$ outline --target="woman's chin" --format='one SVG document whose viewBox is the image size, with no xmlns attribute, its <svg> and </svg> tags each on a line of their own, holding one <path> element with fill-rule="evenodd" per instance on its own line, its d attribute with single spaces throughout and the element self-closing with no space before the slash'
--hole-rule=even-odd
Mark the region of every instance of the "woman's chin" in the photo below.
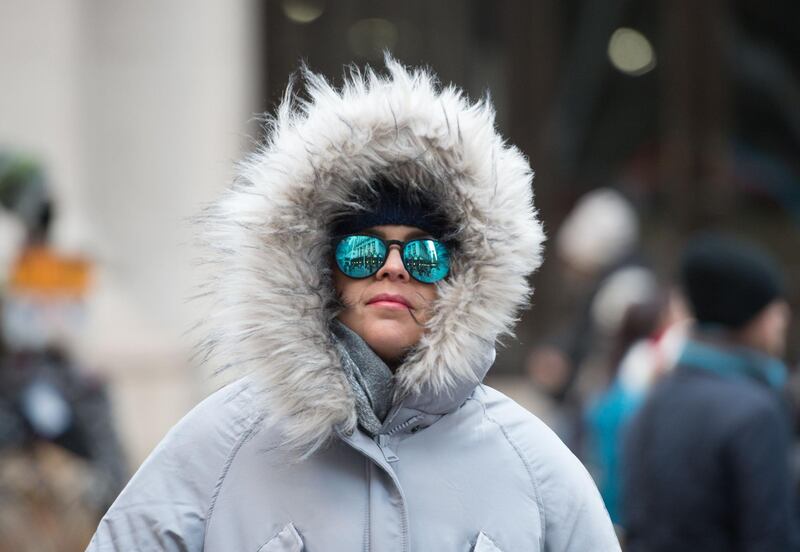
<svg viewBox="0 0 800 552">
<path fill-rule="evenodd" d="M 395 364 L 399 362 L 408 350 L 416 344 L 421 337 L 421 332 L 419 327 L 415 326 L 409 328 L 407 325 L 393 324 L 381 324 L 377 323 L 372 325 L 367 336 L 362 336 L 371 349 L 388 364 Z"/>
</svg>

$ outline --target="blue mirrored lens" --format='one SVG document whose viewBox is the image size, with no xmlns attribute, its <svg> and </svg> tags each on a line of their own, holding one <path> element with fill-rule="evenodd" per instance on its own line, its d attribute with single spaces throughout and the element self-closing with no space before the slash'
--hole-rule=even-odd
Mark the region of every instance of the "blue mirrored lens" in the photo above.
<svg viewBox="0 0 800 552">
<path fill-rule="evenodd" d="M 337 244 L 335 255 L 337 266 L 347 276 L 353 278 L 365 278 L 376 273 L 384 263 L 387 253 L 385 244 L 378 238 L 367 236 L 354 235 L 346 237 Z"/>
<path fill-rule="evenodd" d="M 415 279 L 424 283 L 434 283 L 446 277 L 449 272 L 450 263 L 449 252 L 446 246 L 438 241 L 429 239 L 413 240 L 406 244 L 403 253 L 403 262 L 410 275 Z"/>
</svg>

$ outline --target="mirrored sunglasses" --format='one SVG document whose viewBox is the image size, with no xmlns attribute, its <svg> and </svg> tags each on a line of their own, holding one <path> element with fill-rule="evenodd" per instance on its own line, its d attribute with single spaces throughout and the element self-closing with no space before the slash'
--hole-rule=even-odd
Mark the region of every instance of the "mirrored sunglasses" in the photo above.
<svg viewBox="0 0 800 552">
<path fill-rule="evenodd" d="M 423 283 L 434 283 L 443 279 L 448 275 L 450 267 L 450 253 L 447 246 L 440 241 L 428 238 L 415 239 L 405 242 L 397 240 L 384 240 L 376 236 L 362 235 L 348 235 L 338 241 L 335 248 L 335 257 L 338 268 L 349 278 L 362 279 L 374 275 L 386 263 L 391 245 L 399 245 L 402 261 L 406 270 L 412 278 Z"/>
</svg>

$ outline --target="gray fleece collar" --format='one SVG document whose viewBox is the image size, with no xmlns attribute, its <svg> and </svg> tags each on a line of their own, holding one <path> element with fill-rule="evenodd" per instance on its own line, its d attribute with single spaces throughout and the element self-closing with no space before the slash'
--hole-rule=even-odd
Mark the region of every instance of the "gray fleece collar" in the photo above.
<svg viewBox="0 0 800 552">
<path fill-rule="evenodd" d="M 336 347 L 342 359 L 342 368 L 354 394 L 358 422 L 366 432 L 373 436 L 379 433 L 384 420 L 392 405 L 394 386 L 394 376 L 389 368 L 364 341 L 361 337 L 339 321 L 335 319 L 332 324 L 332 331 Z"/>
</svg>

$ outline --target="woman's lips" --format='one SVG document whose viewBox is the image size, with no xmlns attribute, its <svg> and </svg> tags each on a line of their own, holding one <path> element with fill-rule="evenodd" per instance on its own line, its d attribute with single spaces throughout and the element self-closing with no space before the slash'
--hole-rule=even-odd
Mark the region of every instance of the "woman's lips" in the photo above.
<svg viewBox="0 0 800 552">
<path fill-rule="evenodd" d="M 410 309 L 411 307 L 409 301 L 400 295 L 384 294 L 379 294 L 369 300 L 367 304 L 371 306 L 375 306 L 400 309 Z"/>
</svg>

